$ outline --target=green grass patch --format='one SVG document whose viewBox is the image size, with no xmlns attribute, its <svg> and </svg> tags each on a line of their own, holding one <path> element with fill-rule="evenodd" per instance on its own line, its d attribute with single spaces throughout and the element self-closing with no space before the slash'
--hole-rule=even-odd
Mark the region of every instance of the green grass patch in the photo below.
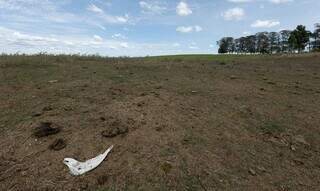
<svg viewBox="0 0 320 191">
<path fill-rule="evenodd" d="M 270 121 L 265 123 L 261 126 L 261 131 L 265 134 L 278 135 L 284 132 L 285 131 L 285 127 L 279 123 L 274 121 Z"/>
</svg>

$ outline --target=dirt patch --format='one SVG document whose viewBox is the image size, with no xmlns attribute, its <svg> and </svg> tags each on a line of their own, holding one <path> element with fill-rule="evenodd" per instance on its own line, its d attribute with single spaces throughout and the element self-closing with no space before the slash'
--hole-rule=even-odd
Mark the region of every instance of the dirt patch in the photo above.
<svg viewBox="0 0 320 191">
<path fill-rule="evenodd" d="M 44 137 L 55 134 L 59 133 L 61 130 L 61 128 L 57 126 L 50 122 L 42 122 L 41 124 L 34 129 L 33 135 L 38 138 Z"/>
<path fill-rule="evenodd" d="M 102 131 L 101 134 L 103 137 L 107 137 L 110 138 L 115 137 L 119 135 L 123 135 L 129 132 L 129 130 L 127 126 L 125 126 L 127 125 L 118 120 L 116 120 L 114 121 L 108 126 L 106 130 Z"/>
<path fill-rule="evenodd" d="M 320 55 L 303 54 L 295 57 L 261 56 L 241 56 L 229 55 L 217 56 L 212 60 L 199 56 L 190 59 L 181 55 L 179 63 L 175 59 L 145 58 L 114 58 L 96 59 L 77 56 L 72 57 L 46 56 L 46 64 L 41 56 L 21 56 L 0 58 L 1 75 L 0 80 L 0 190 L 62 190 L 66 191 L 83 190 L 112 190 L 116 191 L 127 190 L 312 190 L 319 190 L 320 181 L 320 111 L 319 93 L 320 81 Z M 76 177 L 71 176 L 68 169 L 62 162 L 65 157 L 72 157 L 82 162 L 101 153 L 110 145 L 114 145 L 112 152 L 98 168 L 82 176 Z M 47 84 L 51 80 L 59 80 L 58 83 Z M 40 114 L 32 117 L 35 112 Z"/>
</svg>

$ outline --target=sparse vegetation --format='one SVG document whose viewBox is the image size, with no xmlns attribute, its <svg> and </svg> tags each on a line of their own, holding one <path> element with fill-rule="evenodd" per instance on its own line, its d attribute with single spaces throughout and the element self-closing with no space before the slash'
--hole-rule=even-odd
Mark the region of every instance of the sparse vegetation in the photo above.
<svg viewBox="0 0 320 191">
<path fill-rule="evenodd" d="M 271 56 L 265 55 L 184 55 L 138 58 L 112 58 L 96 56 L 64 55 L 0 55 L 0 190 L 101 190 L 318 190 L 320 183 L 319 155 L 320 149 L 319 129 L 320 119 L 319 109 L 320 85 L 320 54 L 311 54 Z M 65 157 L 72 157 L 82 161 L 91 157 L 107 148 L 112 143 L 115 147 L 106 160 L 96 169 L 81 177 L 72 177 L 61 161 Z M 36 137 L 32 134 L 40 128 L 41 136 Z M 59 131 L 52 129 L 59 126 Z"/>
</svg>

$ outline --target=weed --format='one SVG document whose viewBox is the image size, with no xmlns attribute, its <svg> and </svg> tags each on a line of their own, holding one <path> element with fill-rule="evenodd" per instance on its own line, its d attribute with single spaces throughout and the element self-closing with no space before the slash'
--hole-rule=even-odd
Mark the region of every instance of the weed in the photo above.
<svg viewBox="0 0 320 191">
<path fill-rule="evenodd" d="M 262 132 L 265 134 L 277 135 L 283 133 L 285 130 L 285 128 L 280 124 L 274 121 L 270 121 L 265 123 L 261 126 L 261 127 Z"/>
</svg>

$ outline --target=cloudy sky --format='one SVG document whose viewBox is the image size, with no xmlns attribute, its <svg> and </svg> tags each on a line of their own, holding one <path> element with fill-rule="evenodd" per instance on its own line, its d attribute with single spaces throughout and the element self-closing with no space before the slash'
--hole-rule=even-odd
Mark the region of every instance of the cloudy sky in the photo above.
<svg viewBox="0 0 320 191">
<path fill-rule="evenodd" d="M 0 0 L 0 52 L 11 53 L 34 53 L 39 52 L 96 54 L 114 56 L 139 56 L 189 53 L 217 53 L 217 47 L 215 42 L 224 36 L 232 36 L 237 37 L 261 31 L 278 31 L 282 29 L 292 29 L 298 24 L 305 24 L 310 31 L 315 23 L 320 22 L 320 0 L 314 0 L 140 0 L 15 0 Z"/>
</svg>

